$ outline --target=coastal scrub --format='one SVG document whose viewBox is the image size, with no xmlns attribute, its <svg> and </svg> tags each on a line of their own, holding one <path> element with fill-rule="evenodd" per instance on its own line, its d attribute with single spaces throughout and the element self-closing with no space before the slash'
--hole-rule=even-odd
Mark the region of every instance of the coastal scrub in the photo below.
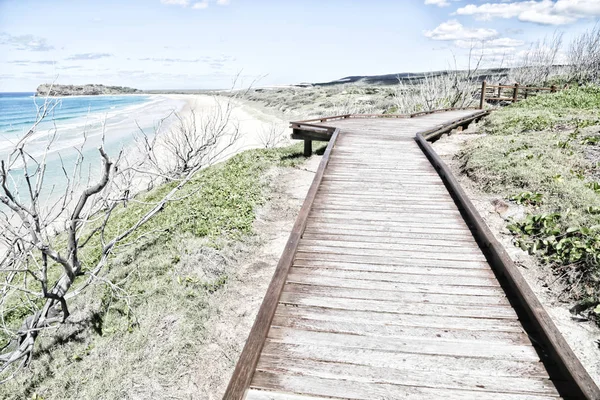
<svg viewBox="0 0 600 400">
<path fill-rule="evenodd" d="M 472 179 L 484 191 L 502 195 L 505 199 L 523 204 L 528 208 L 524 219 L 514 221 L 507 227 L 515 236 L 515 244 L 553 266 L 556 274 L 566 282 L 571 294 L 578 304 L 574 311 L 585 312 L 591 318 L 600 319 L 600 197 L 600 87 L 588 86 L 535 97 L 494 112 L 481 127 L 482 137 L 469 142 L 457 156 L 463 173 Z"/>
<path fill-rule="evenodd" d="M 8 399 L 40 398 L 120 398 L 132 388 L 125 377 L 153 373 L 170 376 L 194 370 L 199 346 L 205 345 L 210 332 L 205 329 L 205 323 L 212 316 L 211 298 L 218 295 L 232 280 L 238 279 L 235 267 L 252 248 L 256 212 L 269 198 L 273 183 L 271 170 L 277 167 L 293 167 L 304 161 L 302 146 L 298 144 L 291 147 L 245 151 L 224 162 L 201 170 L 178 194 L 179 201 L 170 203 L 121 247 L 102 276 L 89 288 L 73 299 L 73 313 L 67 322 L 54 331 L 49 331 L 37 341 L 35 357 L 28 370 L 0 387 L 0 397 Z M 138 215 L 145 212 L 146 203 L 170 190 L 171 183 L 137 197 L 138 201 L 119 208 L 117 217 L 110 221 L 109 231 L 122 229 L 135 222 Z M 92 250 L 82 256 L 91 260 L 99 255 Z M 20 319 L 16 312 L 11 321 L 18 324 Z"/>
</svg>

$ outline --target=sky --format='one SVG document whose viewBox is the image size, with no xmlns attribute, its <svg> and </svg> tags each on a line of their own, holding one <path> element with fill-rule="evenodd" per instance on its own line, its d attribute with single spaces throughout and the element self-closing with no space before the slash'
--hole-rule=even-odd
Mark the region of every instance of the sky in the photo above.
<svg viewBox="0 0 600 400">
<path fill-rule="evenodd" d="M 535 42 L 562 31 L 566 47 L 573 37 L 592 28 L 600 19 L 600 0 L 240 0 L 0 0 L 0 91 L 33 91 L 40 83 L 78 84 L 95 83 L 136 87 L 140 89 L 213 89 L 230 87 L 235 75 L 241 75 L 238 84 L 246 85 L 257 79 L 258 86 L 329 81 L 352 75 L 370 75 L 441 70 L 467 66 L 469 49 L 473 48 L 472 54 L 483 54 L 487 67 L 513 60 Z"/>
</svg>

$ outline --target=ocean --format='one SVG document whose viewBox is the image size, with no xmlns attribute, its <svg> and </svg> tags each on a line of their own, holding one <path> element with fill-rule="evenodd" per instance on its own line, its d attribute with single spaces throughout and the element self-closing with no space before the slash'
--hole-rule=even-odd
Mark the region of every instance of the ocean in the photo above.
<svg viewBox="0 0 600 400">
<path fill-rule="evenodd" d="M 141 127 L 150 137 L 160 120 L 183 108 L 186 102 L 159 95 L 112 95 L 108 96 L 84 96 L 53 98 L 48 100 L 56 104 L 54 110 L 37 127 L 34 134 L 27 140 L 26 149 L 34 157 L 39 158 L 46 153 L 47 168 L 43 194 L 49 199 L 58 196 L 68 183 L 63 172 L 63 164 L 67 171 L 72 171 L 79 154 L 77 149 L 86 141 L 83 149 L 84 163 L 82 181 L 92 180 L 98 176 L 101 169 L 101 162 L 97 148 L 101 144 L 104 131 L 104 148 L 109 155 L 114 159 L 122 148 L 126 149 L 134 145 L 134 135 Z M 44 104 L 44 99 L 34 97 L 32 93 L 0 93 L 0 159 L 7 160 L 16 143 L 29 131 L 35 122 L 38 107 Z M 12 175 L 16 179 L 15 184 L 22 192 L 23 188 L 22 170 L 17 169 L 21 165 L 17 163 Z M 51 137 L 55 137 L 50 150 L 46 152 Z"/>
</svg>

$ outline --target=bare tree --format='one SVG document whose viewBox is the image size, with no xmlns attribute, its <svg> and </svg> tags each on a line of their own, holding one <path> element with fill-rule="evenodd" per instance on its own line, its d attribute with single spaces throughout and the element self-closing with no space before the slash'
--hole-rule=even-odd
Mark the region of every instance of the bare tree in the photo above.
<svg viewBox="0 0 600 400">
<path fill-rule="evenodd" d="M 559 32 L 555 32 L 551 38 L 547 37 L 534 43 L 513 61 L 514 65 L 508 78 L 511 83 L 517 82 L 522 85 L 547 85 L 551 77 L 557 74 L 558 69 L 557 65 L 557 59 L 561 51 L 563 40 L 563 33 Z"/>
<path fill-rule="evenodd" d="M 398 113 L 410 113 L 448 108 L 460 108 L 473 106 L 477 100 L 475 94 L 478 89 L 479 77 L 483 60 L 485 55 L 483 45 L 480 52 L 475 55 L 475 45 L 471 45 L 469 50 L 466 69 L 459 69 L 456 57 L 454 57 L 454 68 L 441 72 L 426 74 L 422 77 L 405 79 L 398 77 L 399 84 L 396 88 L 395 98 Z"/>
<path fill-rule="evenodd" d="M 102 143 L 98 149 L 100 164 L 97 173 L 90 173 L 84 179 L 84 143 L 77 148 L 78 156 L 73 166 L 60 163 L 66 185 L 59 193 L 47 189 L 53 182 L 46 182 L 47 156 L 52 150 L 56 134 L 56 127 L 49 139 L 43 155 L 35 155 L 30 144 L 35 129 L 53 109 L 52 101 L 47 101 L 40 107 L 34 127 L 19 141 L 5 159 L 0 160 L 0 227 L 3 232 L 0 241 L 0 336 L 9 339 L 0 349 L 0 379 L 10 379 L 31 361 L 36 340 L 41 333 L 66 321 L 70 314 L 69 301 L 98 279 L 118 247 L 136 236 L 136 232 L 170 202 L 177 200 L 177 194 L 201 168 L 211 163 L 240 136 L 238 126 L 230 121 L 233 105 L 231 100 L 220 104 L 207 115 L 192 111 L 189 118 L 177 113 L 173 134 L 166 130 L 157 133 L 151 138 L 145 137 L 143 153 L 131 159 L 122 152 L 112 158 L 107 154 Z M 144 210 L 135 221 L 117 231 L 108 227 L 128 202 L 140 202 L 135 195 L 140 183 L 157 178 L 173 180 L 177 183 L 168 193 L 151 203 L 144 203 Z M 19 327 L 7 324 L 4 317 L 16 307 L 26 308 L 26 315 Z M 80 256 L 87 250 L 93 250 L 97 256 L 92 258 Z"/>
<path fill-rule="evenodd" d="M 271 123 L 267 126 L 264 126 L 258 135 L 260 141 L 264 148 L 273 148 L 278 146 L 282 144 L 285 140 L 285 134 L 286 128 L 284 125 L 277 123 Z"/>
<path fill-rule="evenodd" d="M 156 181 L 177 180 L 186 175 L 189 171 L 198 169 L 211 164 L 222 159 L 231 148 L 241 137 L 239 122 L 233 117 L 233 113 L 238 103 L 250 90 L 251 86 L 242 90 L 235 90 L 238 77 L 235 77 L 232 87 L 225 96 L 214 95 L 212 105 L 200 112 L 194 106 L 185 114 L 176 111 L 161 120 L 152 132 L 147 134 L 140 126 L 136 138 L 138 158 L 131 168 L 137 172 L 143 172 L 148 176 L 155 176 L 149 185 L 153 185 Z"/>
<path fill-rule="evenodd" d="M 579 83 L 596 82 L 600 81 L 600 24 L 596 24 L 594 28 L 584 33 L 573 39 L 568 50 L 568 57 L 570 68 L 570 79 Z"/>
</svg>

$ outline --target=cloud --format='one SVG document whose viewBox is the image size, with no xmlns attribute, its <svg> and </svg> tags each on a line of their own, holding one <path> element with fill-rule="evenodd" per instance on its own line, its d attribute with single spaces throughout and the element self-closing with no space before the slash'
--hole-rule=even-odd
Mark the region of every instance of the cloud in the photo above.
<svg viewBox="0 0 600 400">
<path fill-rule="evenodd" d="M 80 54 L 76 54 L 69 57 L 65 60 L 94 60 L 104 58 L 112 57 L 112 54 L 106 53 L 82 53 Z"/>
<path fill-rule="evenodd" d="M 450 6 L 450 1 L 448 0 L 425 0 L 424 4 L 427 5 L 435 5 L 439 7 L 445 7 Z M 451 0 L 454 1 L 462 1 L 460 0 Z"/>
<path fill-rule="evenodd" d="M 26 51 L 48 51 L 54 49 L 54 47 L 48 44 L 46 39 L 29 34 L 23 35 L 14 36 L 4 32 L 0 32 L 0 44 L 3 44 L 11 46 L 17 50 Z"/>
<path fill-rule="evenodd" d="M 221 6 L 225 6 L 230 4 L 230 0 L 204 0 L 200 1 L 180 0 L 160 0 L 162 4 L 170 5 L 174 5 L 183 7 L 187 7 L 191 6 L 192 9 L 205 9 L 209 7 L 211 1 L 216 2 L 216 4 Z"/>
<path fill-rule="evenodd" d="M 186 63 L 194 63 L 204 61 L 201 59 L 190 59 L 170 58 L 141 58 L 140 61 L 144 61 L 165 62 Z"/>
<path fill-rule="evenodd" d="M 163 4 L 172 5 L 178 5 L 186 7 L 190 4 L 189 0 L 161 0 L 162 5 Z"/>
<path fill-rule="evenodd" d="M 470 48 L 497 49 L 504 49 L 520 47 L 526 43 L 524 41 L 510 38 L 497 38 L 499 39 L 483 40 L 457 40 L 453 42 L 457 47 L 469 49 Z"/>
<path fill-rule="evenodd" d="M 201 1 L 203 2 L 198 2 L 194 4 L 193 4 L 192 8 L 195 9 L 204 9 L 208 7 L 209 6 L 208 1 Z"/>
<path fill-rule="evenodd" d="M 559 0 L 555 1 L 551 0 L 531 0 L 529 1 L 523 1 L 496 3 L 486 3 L 481 5 L 469 4 L 457 10 L 456 14 L 473 16 L 477 19 L 482 20 L 490 20 L 496 18 L 502 18 L 507 19 L 516 18 L 523 22 L 530 22 L 545 25 L 562 25 L 572 23 L 579 19 L 588 18 L 600 17 L 600 1 L 596 0 Z"/>
<path fill-rule="evenodd" d="M 25 66 L 33 64 L 48 65 L 53 65 L 57 63 L 55 61 L 45 60 L 40 61 L 26 60 L 14 60 L 12 61 L 8 61 L 8 63 L 14 64 L 22 66 Z"/>
<path fill-rule="evenodd" d="M 194 59 L 169 58 L 155 58 L 157 57 L 149 58 L 141 58 L 138 60 L 143 61 L 164 62 L 173 63 L 199 63 L 199 62 L 211 64 L 214 63 L 218 63 L 223 64 L 230 61 L 236 61 L 235 57 L 223 55 L 216 57 L 211 57 L 207 56 Z"/>
<path fill-rule="evenodd" d="M 496 39 L 490 40 L 485 42 L 485 45 L 489 47 L 519 47 L 524 45 L 526 43 L 522 40 L 521 40 L 510 38 L 498 38 Z"/>
<path fill-rule="evenodd" d="M 453 40 L 469 40 L 473 39 L 480 40 L 492 39 L 498 36 L 498 32 L 494 29 L 478 28 L 466 28 L 461 23 L 456 20 L 451 20 L 441 24 L 433 30 L 424 32 L 425 36 L 431 39 L 444 41 Z"/>
</svg>

